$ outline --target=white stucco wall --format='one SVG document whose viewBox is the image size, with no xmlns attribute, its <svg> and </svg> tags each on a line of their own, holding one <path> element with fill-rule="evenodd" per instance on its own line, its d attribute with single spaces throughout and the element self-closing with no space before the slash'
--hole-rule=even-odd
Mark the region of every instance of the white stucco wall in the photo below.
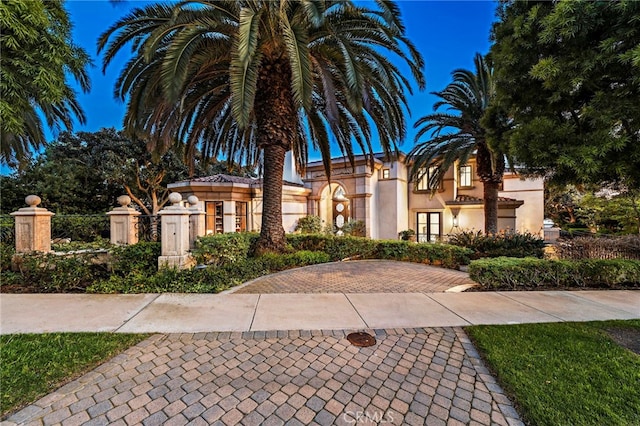
<svg viewBox="0 0 640 426">
<path fill-rule="evenodd" d="M 524 201 L 523 205 L 517 209 L 516 214 L 515 229 L 519 232 L 529 232 L 542 235 L 544 215 L 544 180 L 541 178 L 528 179 L 524 180 L 517 178 L 513 179 L 504 179 L 504 191 L 499 192 L 501 196 L 518 199 Z"/>
</svg>

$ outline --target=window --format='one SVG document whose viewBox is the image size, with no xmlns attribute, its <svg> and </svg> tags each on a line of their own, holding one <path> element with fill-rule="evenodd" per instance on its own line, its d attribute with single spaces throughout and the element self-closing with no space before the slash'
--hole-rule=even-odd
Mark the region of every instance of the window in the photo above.
<svg viewBox="0 0 640 426">
<path fill-rule="evenodd" d="M 425 169 L 420 169 L 420 173 L 422 176 L 418 181 L 416 186 L 416 190 L 421 191 L 425 191 L 434 189 L 438 188 L 433 188 L 429 183 L 432 177 L 437 171 L 437 166 L 430 166 L 425 172 Z"/>
<path fill-rule="evenodd" d="M 235 229 L 236 232 L 243 232 L 247 231 L 247 202 L 236 202 L 236 213 L 235 222 L 236 220 Z"/>
<path fill-rule="evenodd" d="M 417 215 L 417 242 L 437 242 L 441 237 L 441 213 L 437 212 L 419 212 Z"/>
<path fill-rule="evenodd" d="M 382 169 L 382 179 L 389 179 L 390 177 L 390 170 L 388 169 Z"/>
<path fill-rule="evenodd" d="M 224 233 L 223 222 L 223 201 L 214 201 L 212 202 L 206 202 L 205 207 L 206 217 L 205 215 L 206 223 L 206 235 Z"/>
<path fill-rule="evenodd" d="M 469 165 L 462 165 L 464 166 L 459 166 L 459 187 L 472 187 L 472 167 Z"/>
</svg>

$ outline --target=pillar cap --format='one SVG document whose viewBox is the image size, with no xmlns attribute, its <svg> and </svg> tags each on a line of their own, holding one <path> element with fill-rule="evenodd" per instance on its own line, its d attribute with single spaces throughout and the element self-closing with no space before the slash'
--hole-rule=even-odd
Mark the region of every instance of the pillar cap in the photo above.
<svg viewBox="0 0 640 426">
<path fill-rule="evenodd" d="M 28 207 L 34 208 L 41 203 L 41 199 L 39 196 L 35 195 L 31 194 L 33 195 L 28 195 L 25 199 L 25 203 L 30 206 Z"/>
<path fill-rule="evenodd" d="M 39 196 L 31 194 L 25 198 L 25 202 L 30 207 L 24 207 L 10 214 L 12 216 L 53 216 L 53 213 L 44 208 L 37 207 L 37 205 L 41 203 L 41 199 Z"/>
<path fill-rule="evenodd" d="M 131 204 L 131 198 L 127 195 L 122 195 L 117 198 L 117 203 L 122 207 L 126 207 Z"/>
</svg>

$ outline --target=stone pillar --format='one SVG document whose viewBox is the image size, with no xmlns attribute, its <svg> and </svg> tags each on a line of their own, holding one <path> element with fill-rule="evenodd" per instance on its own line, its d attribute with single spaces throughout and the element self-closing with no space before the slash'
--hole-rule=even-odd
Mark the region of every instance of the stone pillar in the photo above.
<svg viewBox="0 0 640 426">
<path fill-rule="evenodd" d="M 205 221 L 205 213 L 203 204 L 199 202 L 198 196 L 193 195 L 188 197 L 188 201 L 190 205 L 189 212 L 190 210 L 189 223 L 189 239 L 190 243 L 189 245 L 191 249 L 195 248 L 195 244 L 198 237 L 204 236 L 206 232 Z"/>
<path fill-rule="evenodd" d="M 110 218 L 110 243 L 118 245 L 131 245 L 138 243 L 138 217 L 141 213 L 132 208 L 128 207 L 131 202 L 131 198 L 126 195 L 118 197 L 117 201 L 120 206 L 107 213 Z"/>
<path fill-rule="evenodd" d="M 161 255 L 158 260 L 159 268 L 168 267 L 174 267 L 180 269 L 191 268 L 195 263 L 189 252 L 189 222 L 190 210 L 181 205 L 182 198 L 181 194 L 173 192 L 169 196 L 169 201 L 173 204 L 157 213 L 161 216 Z"/>
<path fill-rule="evenodd" d="M 55 214 L 43 208 L 36 207 L 41 202 L 41 198 L 35 195 L 28 195 L 25 200 L 29 207 L 22 208 L 10 214 L 15 217 L 15 248 L 17 253 L 38 252 L 51 252 L 51 217 Z"/>
</svg>

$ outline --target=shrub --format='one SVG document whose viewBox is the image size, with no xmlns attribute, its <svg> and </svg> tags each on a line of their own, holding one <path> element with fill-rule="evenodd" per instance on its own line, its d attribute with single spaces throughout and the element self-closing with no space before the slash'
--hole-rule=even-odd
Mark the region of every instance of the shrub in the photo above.
<svg viewBox="0 0 640 426">
<path fill-rule="evenodd" d="M 328 254 L 331 261 L 338 261 L 346 258 L 381 259 L 437 264 L 450 268 L 456 268 L 460 265 L 469 263 L 469 257 L 472 251 L 465 248 L 447 244 L 417 243 L 411 243 L 406 241 L 386 240 L 373 240 L 365 238 L 345 236 L 341 237 L 319 234 L 310 234 L 308 235 L 287 235 L 287 241 L 293 250 L 301 250 L 322 251 Z"/>
<path fill-rule="evenodd" d="M 108 271 L 106 259 L 107 253 L 88 253 L 68 255 L 44 254 L 38 253 L 21 255 L 15 258 L 19 272 L 5 276 L 11 279 L 9 283 L 3 281 L 3 285 L 7 284 L 19 286 L 23 292 L 63 293 L 82 292 L 95 281 L 108 277 Z"/>
<path fill-rule="evenodd" d="M 189 270 L 163 269 L 152 275 L 141 273 L 132 273 L 122 277 L 113 275 L 107 279 L 95 283 L 86 290 L 91 293 L 146 293 L 153 292 L 157 293 L 166 292 L 195 293 L 217 293 L 252 279 L 271 273 L 295 267 L 327 262 L 329 257 L 324 253 L 302 251 L 295 253 L 283 255 L 269 254 L 259 257 L 240 260 L 232 264 L 227 264 L 220 267 L 213 267 L 197 268 Z"/>
<path fill-rule="evenodd" d="M 15 222 L 13 217 L 9 215 L 0 215 L 0 242 L 9 245 L 15 245 Z"/>
<path fill-rule="evenodd" d="M 640 286 L 640 261 L 619 259 L 607 260 L 581 260 L 577 261 L 563 260 L 558 261 L 529 258 L 524 259 L 500 257 L 493 259 L 484 259 L 473 261 L 469 267 L 470 277 L 486 289 L 514 290 L 519 289 L 554 288 L 604 288 L 635 287 Z"/>
<path fill-rule="evenodd" d="M 68 238 L 72 241 L 79 241 L 90 242 L 100 237 L 105 238 L 109 238 L 109 217 L 105 215 L 54 215 L 51 220 L 51 234 L 53 239 L 62 238 Z"/>
<path fill-rule="evenodd" d="M 195 249 L 191 252 L 198 263 L 216 266 L 220 266 L 231 263 L 237 262 L 248 258 L 251 248 L 259 235 L 255 233 L 227 233 L 225 234 L 219 234 L 201 237 L 197 240 Z"/>
<path fill-rule="evenodd" d="M 376 241 L 367 238 L 348 236 L 338 236 L 323 234 L 290 235 L 287 235 L 287 242 L 293 250 L 323 251 L 329 255 L 331 261 L 337 261 L 349 258 L 373 258 L 376 250 Z"/>
<path fill-rule="evenodd" d="M 312 216 L 306 216 L 299 219 L 296 226 L 295 231 L 298 231 L 304 234 L 316 233 L 320 233 L 322 231 L 322 227 L 321 218 L 318 216 L 310 215 Z"/>
<path fill-rule="evenodd" d="M 127 275 L 133 273 L 137 273 L 154 274 L 158 269 L 158 258 L 161 253 L 161 243 L 157 242 L 138 242 L 137 244 L 124 246 L 115 246 L 111 251 L 111 266 L 112 272 L 120 276 Z"/>
<path fill-rule="evenodd" d="M 360 237 L 366 237 L 366 226 L 364 221 L 360 220 L 350 220 L 346 223 L 345 223 L 342 229 L 345 235 Z"/>
<path fill-rule="evenodd" d="M 640 260 L 640 235 L 627 235 L 616 237 L 589 236 L 572 238 L 559 241 L 555 246 L 558 257 L 562 259 L 614 259 L 616 258 Z"/>
<path fill-rule="evenodd" d="M 15 248 L 13 244 L 7 244 L 3 242 L 0 242 L 0 271 L 5 271 L 11 269 L 11 262 L 12 258 L 15 253 Z"/>
<path fill-rule="evenodd" d="M 481 230 L 476 232 L 470 231 L 464 231 L 450 236 L 449 244 L 465 247 L 474 251 L 472 258 L 477 259 L 487 257 L 499 257 L 503 256 L 514 257 L 533 257 L 542 258 L 544 254 L 544 240 L 538 236 L 530 233 L 507 232 L 496 234 L 483 234 Z"/>
<path fill-rule="evenodd" d="M 404 241 L 410 241 L 414 238 L 416 234 L 414 230 L 412 229 L 408 229 L 400 232 L 398 235 L 399 238 Z"/>
</svg>

